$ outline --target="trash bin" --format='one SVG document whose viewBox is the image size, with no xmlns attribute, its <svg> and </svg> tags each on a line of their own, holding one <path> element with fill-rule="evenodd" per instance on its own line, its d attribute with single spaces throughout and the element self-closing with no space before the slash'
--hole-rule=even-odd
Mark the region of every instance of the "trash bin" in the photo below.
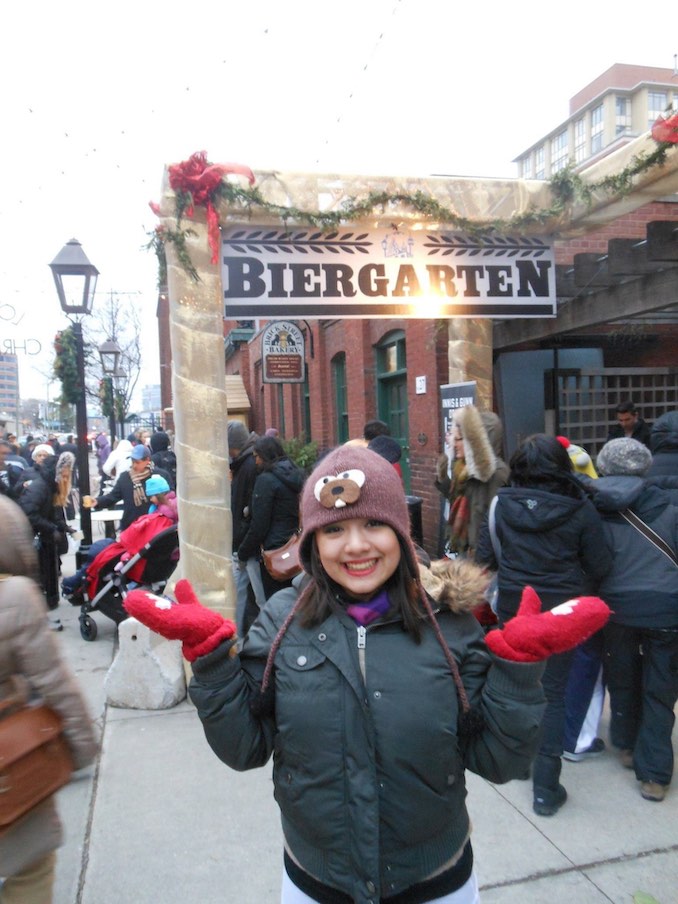
<svg viewBox="0 0 678 904">
<path fill-rule="evenodd" d="M 412 540 L 418 545 L 423 546 L 423 536 L 422 513 L 423 498 L 418 496 L 406 495 L 410 524 L 410 532 Z"/>
</svg>

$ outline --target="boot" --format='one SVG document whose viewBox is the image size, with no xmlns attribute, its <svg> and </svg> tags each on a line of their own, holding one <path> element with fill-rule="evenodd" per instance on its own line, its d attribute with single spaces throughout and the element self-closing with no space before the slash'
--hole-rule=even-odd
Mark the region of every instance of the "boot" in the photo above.
<svg viewBox="0 0 678 904">
<path fill-rule="evenodd" d="M 549 816 L 554 815 L 567 799 L 567 791 L 559 782 L 562 763 L 560 757 L 543 755 L 539 754 L 535 760 L 533 768 L 533 809 L 536 814 L 542 816 Z"/>
</svg>

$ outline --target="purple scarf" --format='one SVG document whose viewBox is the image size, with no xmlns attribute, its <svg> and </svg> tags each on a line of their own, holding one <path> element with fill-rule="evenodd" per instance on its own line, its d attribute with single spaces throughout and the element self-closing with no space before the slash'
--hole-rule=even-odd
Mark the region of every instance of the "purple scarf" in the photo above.
<svg viewBox="0 0 678 904">
<path fill-rule="evenodd" d="M 357 603 L 348 605 L 346 609 L 348 615 L 358 624 L 362 626 L 367 626 L 388 612 L 390 608 L 390 603 L 386 591 L 382 590 L 374 597 L 369 601 L 365 603 Z"/>
</svg>

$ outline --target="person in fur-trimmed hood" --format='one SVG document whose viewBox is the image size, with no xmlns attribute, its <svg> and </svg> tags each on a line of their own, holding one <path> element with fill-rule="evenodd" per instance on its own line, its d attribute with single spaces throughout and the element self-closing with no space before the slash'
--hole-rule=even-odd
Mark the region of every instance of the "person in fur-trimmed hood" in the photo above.
<svg viewBox="0 0 678 904">
<path fill-rule="evenodd" d="M 449 548 L 452 552 L 474 556 L 481 524 L 498 489 L 508 484 L 509 468 L 501 457 L 503 430 L 498 416 L 492 412 L 481 412 L 473 405 L 469 405 L 454 412 L 452 430 L 445 436 L 453 451 L 450 475 L 448 471 L 448 457 L 444 454 L 439 458 L 435 486 L 448 501 L 450 506 L 448 525 Z"/>
<path fill-rule="evenodd" d="M 390 463 L 369 449 L 342 446 L 324 457 L 307 480 L 301 498 L 300 558 L 307 576 L 300 587 L 289 587 L 270 598 L 238 647 L 233 623 L 200 605 L 187 580 L 176 584 L 178 604 L 135 590 L 125 598 L 127 612 L 165 636 L 183 640 L 184 655 L 194 664 L 190 693 L 212 749 L 226 763 L 239 771 L 263 766 L 274 752 L 273 782 L 281 813 L 285 847 L 282 904 L 333 901 L 347 904 L 441 902 L 476 904 L 478 897 L 466 804 L 465 768 L 497 783 L 526 777 L 538 740 L 544 700 L 540 683 L 544 658 L 595 629 L 608 615 L 603 601 L 573 601 L 571 612 L 555 618 L 527 593 L 525 608 L 514 620 L 511 637 L 498 630 L 485 636 L 471 611 L 488 579 L 471 561 L 445 561 L 439 574 L 432 568 L 434 599 L 425 592 L 410 532 L 408 508 L 401 481 Z"/>
</svg>

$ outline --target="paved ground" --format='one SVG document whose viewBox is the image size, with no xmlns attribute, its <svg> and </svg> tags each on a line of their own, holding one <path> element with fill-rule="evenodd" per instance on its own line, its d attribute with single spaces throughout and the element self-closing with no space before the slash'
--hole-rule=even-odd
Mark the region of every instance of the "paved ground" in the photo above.
<svg viewBox="0 0 678 904">
<path fill-rule="evenodd" d="M 62 603 L 61 612 L 65 630 L 57 636 L 102 728 L 103 742 L 99 761 L 60 792 L 60 807 L 68 838 L 59 853 L 55 904 L 275 904 L 279 899 L 282 857 L 281 838 L 269 767 L 241 775 L 228 769 L 209 750 L 191 704 L 186 701 L 168 711 L 131 711 L 106 706 L 102 683 L 115 651 L 116 631 L 113 622 L 98 615 L 99 637 L 92 643 L 80 639 L 76 610 Z M 622 768 L 612 752 L 580 764 L 564 763 L 563 778 L 571 799 L 555 818 L 541 818 L 532 814 L 530 782 L 515 782 L 498 787 L 469 774 L 469 809 L 474 823 L 473 839 L 483 904 L 633 904 L 635 893 L 644 892 L 661 904 L 678 904 L 678 786 L 661 804 L 642 801 L 633 773 Z"/>
</svg>

